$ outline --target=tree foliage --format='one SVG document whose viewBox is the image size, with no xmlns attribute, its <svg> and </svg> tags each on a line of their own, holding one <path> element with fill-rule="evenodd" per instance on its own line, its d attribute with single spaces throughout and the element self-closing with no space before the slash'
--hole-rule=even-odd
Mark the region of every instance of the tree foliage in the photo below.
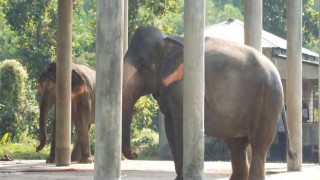
<svg viewBox="0 0 320 180">
<path fill-rule="evenodd" d="M 263 0 L 263 27 L 265 30 L 285 39 L 286 39 L 286 35 L 287 29 L 286 30 L 287 16 L 287 0 Z M 314 0 L 304 0 L 303 3 L 302 31 L 303 33 L 303 46 L 312 50 L 317 51 L 318 32 L 318 13 L 314 7 Z"/>
<path fill-rule="evenodd" d="M 1 123 L 0 131 L 1 136 L 9 131 L 11 138 L 13 138 L 19 133 L 25 130 L 23 124 L 24 124 L 23 119 L 24 112 L 26 99 L 26 90 L 25 85 L 27 78 L 27 74 L 26 70 L 22 67 L 20 63 L 15 60 L 6 60 L 1 63 L 0 68 L 0 103 L 4 105 L 0 110 L 0 125 Z"/>
<path fill-rule="evenodd" d="M 143 0 L 130 0 L 128 5 L 129 9 L 128 15 L 129 21 L 129 37 L 132 37 L 133 34 L 138 27 L 144 25 L 152 25 L 157 27 L 163 31 L 168 34 L 172 34 L 176 32 L 172 27 L 173 24 L 168 24 L 169 22 L 173 23 L 178 19 L 173 19 L 176 17 L 181 17 L 181 7 L 182 0 L 161 0 L 157 1 L 151 0 L 153 1 Z M 166 22 L 167 23 L 161 23 L 159 22 Z"/>
<path fill-rule="evenodd" d="M 16 33 L 18 37 L 17 42 L 16 58 L 21 59 L 21 63 L 25 66 L 31 78 L 35 78 L 39 74 L 41 70 L 45 65 L 48 62 L 53 58 L 55 50 L 56 40 L 55 42 L 56 30 L 56 14 L 54 6 L 56 4 L 50 0 L 36 1 L 38 0 L 1 0 L 1 6 L 5 8 L 3 8 L 3 12 L 9 25 L 10 29 Z"/>
<path fill-rule="evenodd" d="M 149 96 L 144 96 L 139 99 L 136 103 L 134 107 L 134 111 L 132 123 L 131 127 L 132 131 L 133 136 L 134 135 L 138 133 L 137 131 L 141 131 L 142 129 L 147 128 L 155 130 L 157 130 L 157 126 L 155 125 L 153 121 L 157 118 L 157 111 L 159 108 L 156 101 L 150 96 L 152 95 L 147 95 Z"/>
</svg>

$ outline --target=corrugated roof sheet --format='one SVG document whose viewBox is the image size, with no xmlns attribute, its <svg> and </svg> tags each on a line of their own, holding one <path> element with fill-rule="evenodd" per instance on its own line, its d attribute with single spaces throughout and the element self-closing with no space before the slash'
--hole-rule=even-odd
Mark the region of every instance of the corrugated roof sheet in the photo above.
<svg viewBox="0 0 320 180">
<path fill-rule="evenodd" d="M 235 19 L 229 19 L 229 20 L 210 26 L 206 28 L 204 33 L 206 37 L 216 37 L 233 41 L 244 44 L 244 24 L 242 21 Z M 279 37 L 275 35 L 263 30 L 262 33 L 262 47 L 278 48 L 285 49 L 286 51 L 287 45 L 286 47 L 287 42 L 286 40 Z M 316 57 L 318 57 L 318 54 L 305 48 L 302 48 L 302 53 L 305 54 Z"/>
</svg>

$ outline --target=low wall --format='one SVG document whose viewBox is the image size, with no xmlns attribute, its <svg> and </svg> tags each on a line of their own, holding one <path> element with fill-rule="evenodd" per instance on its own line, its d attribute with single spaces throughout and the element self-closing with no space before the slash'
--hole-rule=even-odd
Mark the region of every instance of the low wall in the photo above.
<svg viewBox="0 0 320 180">
<path fill-rule="evenodd" d="M 303 158 L 303 162 L 318 162 L 318 154 L 315 152 L 312 160 L 311 156 L 311 149 L 313 144 L 318 145 L 318 123 L 303 123 Z M 220 139 L 207 136 L 205 138 L 205 160 L 208 161 L 216 160 L 220 161 L 226 161 L 230 160 L 229 153 L 225 143 Z M 268 152 L 267 161 L 275 161 L 280 162 L 280 149 L 278 143 L 278 138 L 276 133 L 276 135 L 273 142 Z M 168 144 L 165 144 L 159 151 L 160 158 L 165 159 L 172 159 L 171 152 Z"/>
</svg>

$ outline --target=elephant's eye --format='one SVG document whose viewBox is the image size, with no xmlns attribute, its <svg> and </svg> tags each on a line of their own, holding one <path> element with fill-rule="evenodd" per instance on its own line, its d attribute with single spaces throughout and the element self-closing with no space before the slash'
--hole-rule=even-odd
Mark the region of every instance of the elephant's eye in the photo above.
<svg viewBox="0 0 320 180">
<path fill-rule="evenodd" d="M 147 65 L 143 63 L 139 63 L 136 67 L 137 68 L 139 73 L 144 73 L 148 68 L 148 66 Z"/>
</svg>

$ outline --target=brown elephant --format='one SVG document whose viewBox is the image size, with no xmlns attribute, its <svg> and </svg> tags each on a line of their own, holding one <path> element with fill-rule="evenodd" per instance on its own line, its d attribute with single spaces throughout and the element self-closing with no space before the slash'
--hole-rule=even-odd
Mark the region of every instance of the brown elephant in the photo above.
<svg viewBox="0 0 320 180">
<path fill-rule="evenodd" d="M 271 61 L 259 52 L 252 48 L 232 42 L 215 38 L 205 38 L 205 47 L 205 134 L 208 135 L 223 138 L 229 149 L 231 156 L 232 169 L 233 171 L 230 179 L 245 180 L 249 179 L 256 180 L 265 178 L 265 170 L 266 154 L 274 138 L 280 113 L 284 104 L 283 89 L 279 73 Z M 124 59 L 123 72 L 123 103 L 122 152 L 128 159 L 133 159 L 138 156 L 131 151 L 130 136 L 130 128 L 133 106 L 139 97 L 151 93 L 157 101 L 164 116 L 166 134 L 173 156 L 177 175 L 176 179 L 182 179 L 183 159 L 183 86 L 184 67 L 183 62 L 183 38 L 176 38 L 164 37 L 163 33 L 153 27 L 140 27 L 135 33 Z M 252 160 L 249 168 L 246 152 L 250 143 L 252 150 Z M 294 156 L 289 142 L 289 156 Z"/>
<path fill-rule="evenodd" d="M 75 126 L 75 130 L 77 135 L 77 139 L 71 155 L 71 161 L 76 161 L 82 163 L 91 163 L 90 157 L 89 140 L 89 133 L 90 125 L 94 123 L 95 101 L 95 83 L 96 73 L 94 69 L 82 64 L 72 63 L 72 79 L 71 112 L 71 118 Z M 40 145 L 36 149 L 36 151 L 40 151 L 45 146 L 47 135 L 46 124 L 48 112 L 55 104 L 56 98 L 56 62 L 52 62 L 47 65 L 40 76 L 38 83 L 38 92 L 40 99 L 39 106 L 40 104 L 40 118 L 39 122 L 40 134 L 39 132 Z M 55 116 L 53 122 L 53 124 L 51 148 L 47 163 L 53 163 L 55 160 Z"/>
</svg>

